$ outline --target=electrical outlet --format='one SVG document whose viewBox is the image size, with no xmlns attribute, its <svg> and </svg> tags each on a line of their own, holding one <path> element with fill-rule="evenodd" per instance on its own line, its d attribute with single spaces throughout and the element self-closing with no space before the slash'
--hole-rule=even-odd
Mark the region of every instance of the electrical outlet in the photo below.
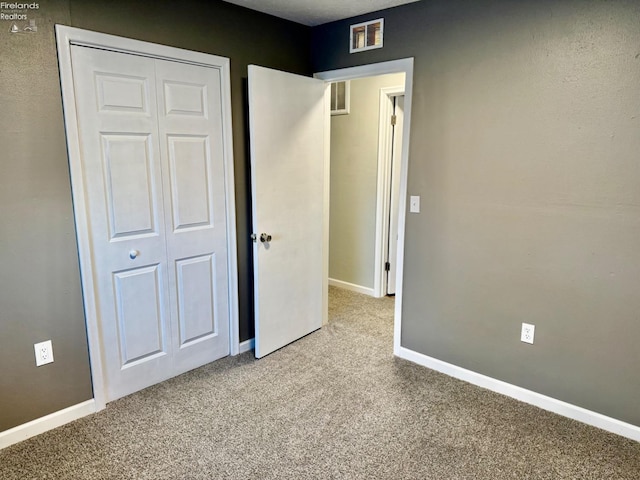
<svg viewBox="0 0 640 480">
<path fill-rule="evenodd" d="M 532 344 L 534 343 L 535 325 L 524 323 L 522 323 L 521 337 L 521 341 L 527 343 Z"/>
<path fill-rule="evenodd" d="M 34 345 L 35 354 L 36 362 L 36 366 L 41 366 L 50 363 L 54 362 L 52 344 L 51 340 L 47 340 L 47 341 L 35 344 Z"/>
</svg>

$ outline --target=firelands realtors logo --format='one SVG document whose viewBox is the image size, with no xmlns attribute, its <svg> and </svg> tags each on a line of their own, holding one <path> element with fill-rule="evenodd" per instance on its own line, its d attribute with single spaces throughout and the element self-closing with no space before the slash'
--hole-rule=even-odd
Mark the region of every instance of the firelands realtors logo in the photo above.
<svg viewBox="0 0 640 480">
<path fill-rule="evenodd" d="M 0 2 L 0 21 L 6 21 L 11 22 L 9 30 L 11 33 L 32 32 L 36 32 L 37 28 L 33 19 L 29 19 L 30 12 L 39 9 L 40 5 L 34 2 L 28 3 Z"/>
</svg>

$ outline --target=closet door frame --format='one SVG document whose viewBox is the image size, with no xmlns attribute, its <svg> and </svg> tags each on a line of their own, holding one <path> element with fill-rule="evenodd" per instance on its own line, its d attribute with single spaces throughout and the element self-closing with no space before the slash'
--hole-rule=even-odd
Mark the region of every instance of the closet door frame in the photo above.
<svg viewBox="0 0 640 480">
<path fill-rule="evenodd" d="M 98 313 L 91 260 L 86 189 L 82 167 L 78 124 L 71 58 L 71 46 L 75 45 L 196 65 L 219 69 L 221 75 L 222 117 L 225 180 L 225 197 L 227 221 L 227 268 L 229 284 L 229 330 L 230 355 L 237 355 L 240 349 L 238 320 L 237 263 L 234 176 L 230 91 L 230 62 L 228 58 L 161 45 L 60 25 L 56 25 L 56 37 L 68 152 L 77 240 L 80 264 L 80 276 L 84 302 L 84 310 L 88 341 L 95 410 L 102 410 L 106 405 L 105 376 L 103 366 L 103 356 L 98 325 Z"/>
</svg>

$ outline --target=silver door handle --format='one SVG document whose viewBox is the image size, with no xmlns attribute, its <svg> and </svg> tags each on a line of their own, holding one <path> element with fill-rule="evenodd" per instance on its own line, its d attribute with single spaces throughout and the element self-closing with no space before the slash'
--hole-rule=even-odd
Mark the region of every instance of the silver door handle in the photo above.
<svg viewBox="0 0 640 480">
<path fill-rule="evenodd" d="M 136 258 L 141 253 L 137 250 L 132 250 L 129 252 L 129 256 L 132 260 Z"/>
<path fill-rule="evenodd" d="M 260 236 L 260 241 L 263 243 L 267 243 L 271 241 L 272 240 L 272 236 L 268 234 L 264 233 L 263 232 Z"/>
</svg>

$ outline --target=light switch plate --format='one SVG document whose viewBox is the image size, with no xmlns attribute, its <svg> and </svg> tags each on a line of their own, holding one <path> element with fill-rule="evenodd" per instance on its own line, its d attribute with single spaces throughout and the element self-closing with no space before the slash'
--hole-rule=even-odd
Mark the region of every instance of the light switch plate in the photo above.
<svg viewBox="0 0 640 480">
<path fill-rule="evenodd" d="M 410 196 L 410 213 L 419 213 L 420 211 L 420 196 Z"/>
</svg>

